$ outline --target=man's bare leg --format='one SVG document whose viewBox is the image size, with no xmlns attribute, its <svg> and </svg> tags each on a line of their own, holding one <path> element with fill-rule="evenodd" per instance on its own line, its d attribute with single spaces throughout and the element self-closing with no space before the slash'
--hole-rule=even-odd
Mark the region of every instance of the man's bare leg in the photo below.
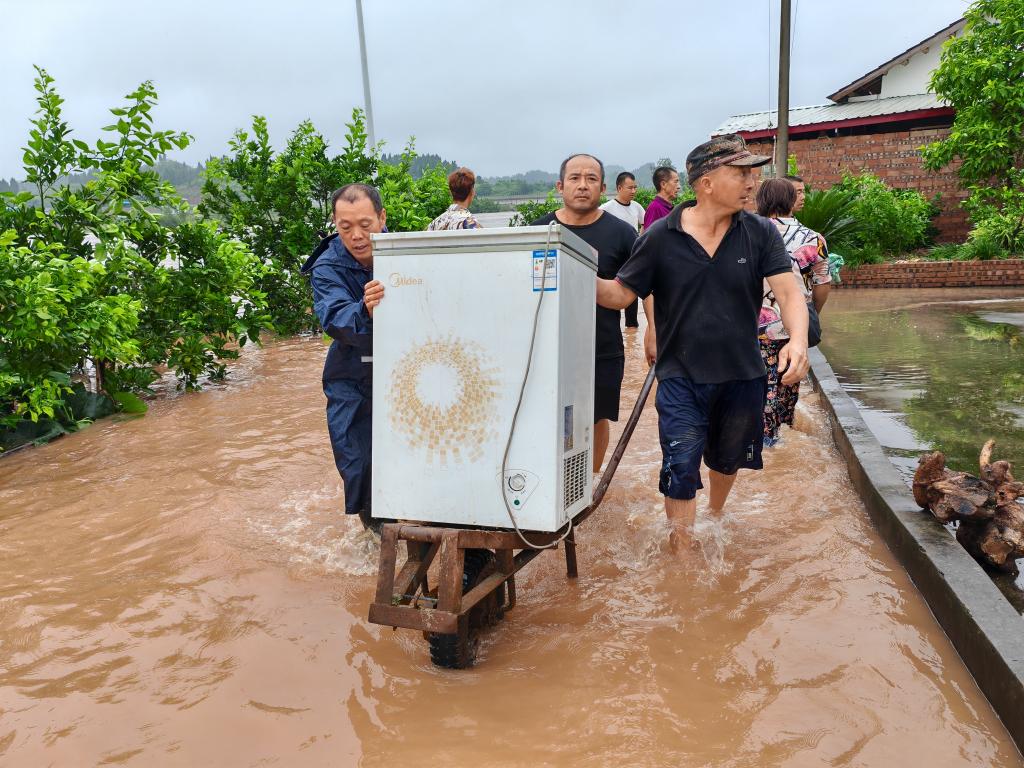
<svg viewBox="0 0 1024 768">
<path fill-rule="evenodd" d="M 687 500 L 673 499 L 665 496 L 665 508 L 670 528 L 669 540 L 672 551 L 677 554 L 685 552 L 694 546 L 693 533 L 696 511 L 696 498 Z"/>
<path fill-rule="evenodd" d="M 666 515 L 671 526 L 670 543 L 673 552 L 678 553 L 694 547 L 693 532 L 696 514 L 696 498 L 688 500 L 681 500 L 665 497 Z M 720 517 L 736 478 L 736 473 L 727 475 L 710 470 L 709 512 L 713 515 Z"/>
<path fill-rule="evenodd" d="M 726 475 L 709 469 L 710 486 L 709 497 L 709 505 L 708 512 L 716 516 L 721 515 L 726 502 L 735 481 L 737 473 Z"/>
<path fill-rule="evenodd" d="M 610 438 L 610 419 L 603 419 L 598 421 L 594 424 L 593 437 L 593 472 L 599 472 L 603 463 L 604 457 L 608 447 Z"/>
</svg>

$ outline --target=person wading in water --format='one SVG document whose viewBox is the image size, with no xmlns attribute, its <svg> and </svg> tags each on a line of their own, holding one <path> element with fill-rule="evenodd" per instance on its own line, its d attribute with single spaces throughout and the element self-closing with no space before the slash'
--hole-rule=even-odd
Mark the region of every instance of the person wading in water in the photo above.
<svg viewBox="0 0 1024 768">
<path fill-rule="evenodd" d="M 680 204 L 647 230 L 614 280 L 597 278 L 597 302 L 604 307 L 620 310 L 639 297 L 653 295 L 657 334 L 656 370 L 659 382 L 656 399 L 663 460 L 659 486 L 672 529 L 669 542 L 677 553 L 692 547 L 697 492 L 702 486 L 700 471 L 702 457 L 710 475 L 709 512 L 720 516 L 739 468 L 762 469 L 761 459 L 766 373 L 758 345 L 758 319 L 765 278 L 774 293 L 791 340 L 780 352 L 779 367 L 786 385 L 798 383 L 807 372 L 807 310 L 780 233 L 770 221 L 744 211 L 754 188 L 751 169 L 771 160 L 751 153 L 740 136 L 720 136 L 695 148 L 687 157 L 686 170 L 697 199 Z"/>
</svg>

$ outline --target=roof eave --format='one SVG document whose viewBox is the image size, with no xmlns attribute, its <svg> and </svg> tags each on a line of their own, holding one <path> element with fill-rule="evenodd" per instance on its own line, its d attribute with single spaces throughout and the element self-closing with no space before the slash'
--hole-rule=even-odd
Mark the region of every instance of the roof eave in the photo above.
<svg viewBox="0 0 1024 768">
<path fill-rule="evenodd" d="M 956 111 L 951 107 L 938 107 L 913 111 L 821 122 L 795 126 L 790 126 L 789 131 L 790 136 L 794 136 L 808 133 L 815 133 L 836 128 L 851 128 L 872 125 L 878 125 L 954 115 Z M 778 128 L 766 128 L 762 129 L 736 131 L 741 136 L 747 140 L 753 140 L 774 137 Z"/>
<path fill-rule="evenodd" d="M 858 89 L 880 76 L 885 74 L 897 63 L 914 55 L 940 41 L 959 33 L 966 25 L 966 19 L 962 17 L 948 26 L 896 56 L 828 96 L 829 100 L 838 103 L 845 99 Z"/>
</svg>

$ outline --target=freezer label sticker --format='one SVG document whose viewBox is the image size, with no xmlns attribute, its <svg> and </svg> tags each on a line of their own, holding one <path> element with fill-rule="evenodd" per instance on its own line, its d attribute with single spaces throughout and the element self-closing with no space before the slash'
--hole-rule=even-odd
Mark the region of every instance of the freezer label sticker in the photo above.
<svg viewBox="0 0 1024 768">
<path fill-rule="evenodd" d="M 573 417 L 574 405 L 569 405 L 564 407 L 563 428 L 563 451 L 569 451 L 573 449 L 574 445 L 574 421 Z"/>
<path fill-rule="evenodd" d="M 543 291 L 556 291 L 558 279 L 558 263 L 556 250 L 548 250 L 546 260 L 543 249 L 533 251 L 533 292 L 540 292 L 543 284 Z M 546 275 L 545 272 L 545 261 L 546 263 Z"/>
</svg>

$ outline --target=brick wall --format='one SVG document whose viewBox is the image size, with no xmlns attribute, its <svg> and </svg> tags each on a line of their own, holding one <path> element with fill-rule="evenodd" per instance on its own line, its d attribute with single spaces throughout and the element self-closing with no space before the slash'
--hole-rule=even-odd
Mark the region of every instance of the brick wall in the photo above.
<svg viewBox="0 0 1024 768">
<path fill-rule="evenodd" d="M 917 189 L 929 200 L 939 193 L 941 212 L 934 222 L 939 231 L 937 242 L 962 242 L 970 228 L 967 218 L 958 203 L 967 195 L 960 188 L 957 175 L 958 161 L 937 173 L 927 172 L 922 165 L 919 148 L 923 145 L 942 139 L 949 134 L 949 127 L 929 127 L 859 135 L 825 136 L 817 135 L 812 138 L 790 137 L 789 152 L 796 156 L 801 175 L 814 189 L 825 189 L 840 181 L 845 170 L 856 175 L 866 170 L 878 176 L 892 187 Z M 773 152 L 771 141 L 757 140 L 749 142 L 752 151 L 770 156 Z"/>
<path fill-rule="evenodd" d="M 841 287 L 856 288 L 936 288 L 943 287 L 1024 286 L 1024 259 L 965 262 L 912 262 L 868 265 L 852 268 L 841 269 Z"/>
</svg>

